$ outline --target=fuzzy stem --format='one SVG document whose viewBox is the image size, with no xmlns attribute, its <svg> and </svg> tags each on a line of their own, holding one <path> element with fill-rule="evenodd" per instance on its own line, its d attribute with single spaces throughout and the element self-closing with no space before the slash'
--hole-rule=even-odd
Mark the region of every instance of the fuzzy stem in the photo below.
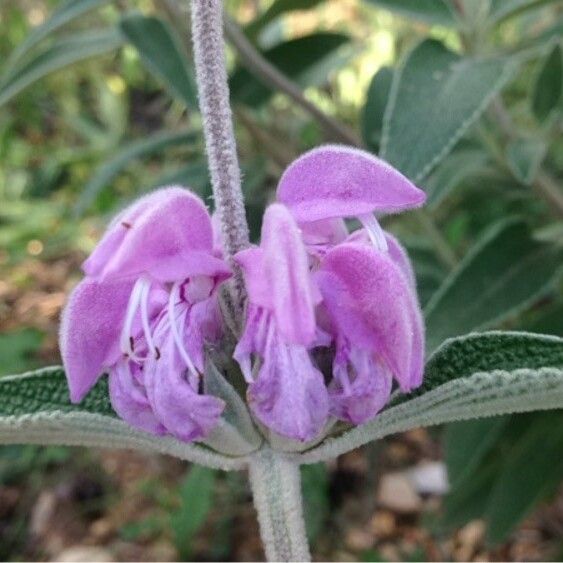
<svg viewBox="0 0 563 563">
<path fill-rule="evenodd" d="M 303 516 L 300 474 L 299 465 L 287 459 L 284 455 L 269 448 L 264 448 L 251 459 L 249 466 L 249 477 L 255 505 L 258 515 L 261 535 L 268 561 L 310 561 L 310 555 Z"/>
<path fill-rule="evenodd" d="M 241 271 L 233 259 L 233 255 L 249 246 L 249 237 L 244 205 L 239 167 L 229 97 L 223 35 L 222 0 L 192 0 L 191 8 L 193 46 L 200 107 L 206 144 L 206 148 L 216 208 L 220 222 L 224 254 L 234 273 L 233 280 L 226 305 L 232 315 L 239 320 L 245 296 L 244 282 Z"/>
</svg>

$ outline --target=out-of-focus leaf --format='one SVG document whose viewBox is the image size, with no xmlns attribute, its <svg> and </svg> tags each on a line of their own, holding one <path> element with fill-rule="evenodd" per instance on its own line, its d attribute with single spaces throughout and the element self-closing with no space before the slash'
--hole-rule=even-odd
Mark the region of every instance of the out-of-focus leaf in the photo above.
<svg viewBox="0 0 563 563">
<path fill-rule="evenodd" d="M 435 253 L 431 247 L 423 246 L 407 240 L 405 245 L 414 268 L 417 284 L 417 291 L 421 304 L 424 306 L 441 285 L 447 274 L 442 262 L 437 258 Z"/>
<path fill-rule="evenodd" d="M 191 557 L 193 540 L 196 534 L 205 523 L 213 503 L 214 489 L 216 474 L 214 470 L 194 465 L 190 470 L 180 487 L 179 494 L 181 504 L 179 510 L 171 515 L 171 526 L 174 536 L 174 543 L 182 560 L 188 561 Z"/>
<path fill-rule="evenodd" d="M 327 469 L 325 464 L 320 463 L 318 464 L 301 466 L 301 471 L 302 487 L 304 507 L 304 515 L 309 542 L 313 543 L 323 528 L 329 513 L 329 483 Z"/>
<path fill-rule="evenodd" d="M 563 303 L 558 303 L 543 311 L 538 315 L 529 323 L 525 327 L 528 331 L 537 333 L 552 334 L 563 337 Z"/>
<path fill-rule="evenodd" d="M 518 522 L 522 520 L 536 502 L 555 490 L 563 478 L 563 431 L 561 427 L 561 411 L 536 416 L 534 423 L 529 427 L 504 461 L 501 473 L 497 477 L 488 504 L 486 515 L 488 526 L 488 538 L 493 544 L 502 541 Z"/>
<path fill-rule="evenodd" d="M 414 181 L 420 181 L 448 154 L 471 124 L 475 122 L 486 108 L 490 100 L 502 87 L 512 75 L 516 65 L 515 61 L 505 58 L 463 58 L 445 48 L 443 44 L 434 40 L 426 40 L 417 46 L 407 57 L 400 70 L 395 73 L 384 121 L 381 149 L 381 156 Z"/>
<path fill-rule="evenodd" d="M 557 221 L 542 226 L 542 227 L 534 231 L 534 239 L 544 242 L 549 242 L 559 246 L 563 246 L 563 222 Z"/>
<path fill-rule="evenodd" d="M 350 56 L 350 52 L 344 52 L 342 47 L 349 42 L 349 37 L 343 34 L 329 33 L 318 33 L 287 41 L 263 52 L 264 57 L 284 74 L 293 80 L 301 87 L 318 86 L 325 83 L 330 72 L 343 65 Z M 261 82 L 246 69 L 238 68 L 234 73 L 230 80 L 231 96 L 233 101 L 255 107 L 266 103 L 272 95 L 272 90 Z"/>
<path fill-rule="evenodd" d="M 477 420 L 456 422 L 448 425 L 445 432 L 445 460 L 447 467 L 449 480 L 453 488 L 462 481 L 476 469 L 484 458 L 495 445 L 498 439 L 509 420 L 509 417 L 495 417 Z"/>
<path fill-rule="evenodd" d="M 47 48 L 23 65 L 14 69 L 9 75 L 0 81 L 0 106 L 12 99 L 23 90 L 35 82 L 65 67 L 77 62 L 115 50 L 123 43 L 123 38 L 120 32 L 114 28 L 94 31 L 83 32 L 61 39 Z"/>
<path fill-rule="evenodd" d="M 492 326 L 521 311 L 541 295 L 552 283 L 561 266 L 562 251 L 533 240 L 526 224 L 517 220 L 509 220 L 494 226 L 487 231 L 447 279 L 425 308 L 428 351 L 432 350 L 447 338 Z"/>
<path fill-rule="evenodd" d="M 0 334 L 0 358 L 2 358 L 2 362 L 0 366 L 0 376 L 17 372 L 25 371 L 36 365 L 36 360 L 33 359 L 32 354 L 37 351 L 40 346 L 43 339 L 42 333 L 34 329 L 27 328 L 17 331 Z"/>
<path fill-rule="evenodd" d="M 472 520 L 483 516 L 486 510 L 491 491 L 494 485 L 498 467 L 493 463 L 483 464 L 476 470 L 472 473 L 471 478 L 463 482 L 463 486 L 459 486 L 452 489 L 446 497 L 444 503 L 446 514 L 444 518 L 447 528 L 451 528 L 461 526 Z"/>
<path fill-rule="evenodd" d="M 490 0 L 490 18 L 493 23 L 498 23 L 504 19 L 518 15 L 528 10 L 537 8 L 558 0 Z"/>
<path fill-rule="evenodd" d="M 556 44 L 542 64 L 535 83 L 532 95 L 532 109 L 537 119 L 541 122 L 545 121 L 552 111 L 557 109 L 561 110 L 563 83 L 563 62 L 561 44 Z"/>
<path fill-rule="evenodd" d="M 10 72 L 14 65 L 20 60 L 34 47 L 43 39 L 53 32 L 59 29 L 68 23 L 82 16 L 89 11 L 109 2 L 111 0 L 67 0 L 55 10 L 49 19 L 42 24 L 34 28 L 18 46 L 12 51 L 4 67 L 4 72 Z"/>
<path fill-rule="evenodd" d="M 454 26 L 458 23 L 451 8 L 447 0 L 367 0 L 371 3 L 399 14 L 411 19 L 431 24 L 437 24 L 447 26 Z"/>
<path fill-rule="evenodd" d="M 94 200 L 100 191 L 110 184 L 113 178 L 123 170 L 132 160 L 149 155 L 162 150 L 168 147 L 189 143 L 196 139 L 196 134 L 192 132 L 183 131 L 172 133 L 164 132 L 153 135 L 146 139 L 142 139 L 131 143 L 122 147 L 112 159 L 108 161 L 99 168 L 87 184 L 81 194 L 76 205 L 76 212 L 79 214 L 83 213 Z"/>
<path fill-rule="evenodd" d="M 424 182 L 424 187 L 428 197 L 427 204 L 432 207 L 436 207 L 447 197 L 465 180 L 483 171 L 489 162 L 489 156 L 482 149 L 476 148 L 465 148 L 456 151 L 449 155 L 430 175 Z"/>
<path fill-rule="evenodd" d="M 446 513 L 443 519 L 448 527 L 460 526 L 475 518 L 486 519 L 488 526 L 488 540 L 493 543 L 505 540 L 508 535 L 537 502 L 541 501 L 556 489 L 563 476 L 563 463 L 560 453 L 563 442 L 563 432 L 560 425 L 561 412 L 541 412 L 524 415 L 515 415 L 489 420 L 489 428 L 485 420 L 451 424 L 447 432 L 448 439 L 446 449 L 451 447 L 460 452 L 466 446 L 466 453 L 462 454 L 471 468 L 463 471 L 463 477 L 455 481 L 451 490 L 445 500 Z M 486 444 L 487 451 L 483 456 L 483 445 L 477 442 L 479 433 Z M 477 463 L 472 456 L 473 451 L 477 456 Z M 489 436 L 492 429 L 494 440 Z M 502 427 L 499 434 L 499 423 Z"/>
<path fill-rule="evenodd" d="M 198 193 L 206 201 L 211 194 L 209 172 L 207 162 L 199 160 L 186 165 L 177 170 L 166 173 L 159 177 L 158 180 L 151 185 L 151 189 L 161 186 L 172 185 L 183 185 Z"/>
<path fill-rule="evenodd" d="M 138 51 L 143 62 L 149 71 L 161 80 L 170 92 L 184 101 L 189 108 L 197 110 L 197 96 L 195 83 L 192 72 L 168 24 L 155 17 L 138 14 L 130 14 L 121 19 L 120 26 L 123 33 L 128 40 Z"/>
<path fill-rule="evenodd" d="M 257 35 L 259 31 L 280 16 L 288 12 L 299 10 L 305 10 L 313 8 L 323 0 L 275 0 L 270 7 L 245 27 L 245 33 L 253 37 Z"/>
<path fill-rule="evenodd" d="M 362 112 L 361 123 L 363 140 L 367 147 L 374 152 L 378 152 L 383 125 L 383 119 L 390 92 L 393 76 L 393 72 L 392 68 L 384 66 L 374 75 L 368 89 L 366 102 Z"/>
<path fill-rule="evenodd" d="M 547 149 L 545 142 L 540 139 L 518 139 L 509 143 L 506 150 L 507 161 L 513 173 L 518 180 L 525 184 L 530 185 L 534 180 L 540 165 L 546 153 Z"/>
</svg>

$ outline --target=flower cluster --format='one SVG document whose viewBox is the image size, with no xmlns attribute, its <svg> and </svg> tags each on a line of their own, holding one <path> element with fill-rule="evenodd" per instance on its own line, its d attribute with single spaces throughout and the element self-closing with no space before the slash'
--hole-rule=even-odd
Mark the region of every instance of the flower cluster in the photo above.
<svg viewBox="0 0 563 563">
<path fill-rule="evenodd" d="M 247 402 L 257 424 L 281 436 L 301 441 L 315 439 L 335 418 L 359 425 L 373 418 L 388 401 L 394 381 L 405 392 L 421 384 L 423 369 L 424 331 L 413 273 L 406 253 L 396 239 L 382 230 L 374 214 L 394 213 L 422 205 L 425 194 L 387 164 L 364 151 L 338 146 L 324 146 L 306 153 L 289 166 L 278 183 L 277 200 L 265 210 L 260 244 L 234 256 L 244 275 L 248 297 L 243 331 L 232 355 L 245 378 Z M 224 328 L 219 303 L 219 287 L 230 275 L 208 213 L 201 201 L 188 191 L 176 187 L 160 189 L 120 213 L 83 267 L 86 277 L 74 291 L 63 315 L 61 347 L 73 401 L 80 401 L 103 373 L 108 372 L 110 396 L 115 412 L 131 425 L 155 434 L 171 434 L 184 441 L 203 440 L 219 422 L 225 403 L 207 392 L 205 377 L 206 347 L 222 348 Z M 357 219 L 362 226 L 350 234 L 345 219 Z"/>
</svg>

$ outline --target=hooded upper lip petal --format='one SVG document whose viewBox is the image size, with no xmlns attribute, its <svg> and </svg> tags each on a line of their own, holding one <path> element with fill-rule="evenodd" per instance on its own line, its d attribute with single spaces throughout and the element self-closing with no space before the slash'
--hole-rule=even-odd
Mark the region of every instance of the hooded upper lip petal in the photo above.
<svg viewBox="0 0 563 563">
<path fill-rule="evenodd" d="M 426 198 L 425 193 L 389 164 L 365 151 L 340 145 L 325 145 L 307 152 L 292 163 L 285 171 L 280 180 L 277 191 L 277 199 L 289 208 L 297 222 L 302 223 L 340 217 L 356 217 L 376 212 L 381 213 L 393 213 L 421 206 Z"/>
</svg>

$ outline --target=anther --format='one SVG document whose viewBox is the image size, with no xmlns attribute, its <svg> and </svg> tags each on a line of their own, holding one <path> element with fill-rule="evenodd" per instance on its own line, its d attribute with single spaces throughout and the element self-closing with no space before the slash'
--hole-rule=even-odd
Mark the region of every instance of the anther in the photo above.
<svg viewBox="0 0 563 563">
<path fill-rule="evenodd" d="M 124 228 L 129 229 L 133 228 L 132 227 L 132 224 L 124 221 L 122 221 L 121 224 Z"/>
<path fill-rule="evenodd" d="M 155 354 L 155 357 L 157 360 L 160 359 L 161 355 L 161 353 L 158 347 L 155 346 L 154 350 Z"/>
</svg>

